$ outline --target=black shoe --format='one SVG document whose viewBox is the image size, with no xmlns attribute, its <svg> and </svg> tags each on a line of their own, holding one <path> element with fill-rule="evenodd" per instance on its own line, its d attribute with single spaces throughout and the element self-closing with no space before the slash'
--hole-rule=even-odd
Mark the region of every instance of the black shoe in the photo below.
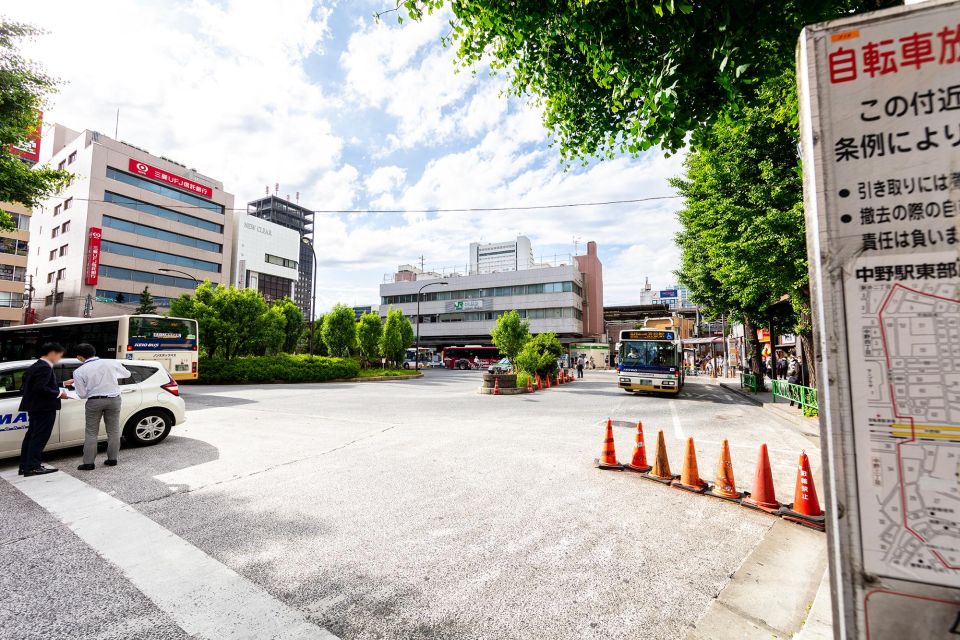
<svg viewBox="0 0 960 640">
<path fill-rule="evenodd" d="M 107 466 L 115 466 L 119 463 L 118 462 L 117 460 L 109 460 L 109 459 L 103 463 Z"/>
<path fill-rule="evenodd" d="M 58 471 L 58 469 L 50 467 L 41 467 L 43 466 L 37 468 L 23 471 L 23 475 L 26 477 L 49 474 Z"/>
<path fill-rule="evenodd" d="M 77 467 L 78 470 L 84 471 L 88 471 L 96 469 L 94 464 L 82 464 Z"/>
</svg>

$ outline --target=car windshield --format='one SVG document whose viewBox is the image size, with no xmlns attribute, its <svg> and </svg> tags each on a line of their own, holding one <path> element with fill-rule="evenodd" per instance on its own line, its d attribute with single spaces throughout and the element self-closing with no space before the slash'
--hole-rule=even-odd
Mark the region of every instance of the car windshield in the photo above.
<svg viewBox="0 0 960 640">
<path fill-rule="evenodd" d="M 662 341 L 624 341 L 621 345 L 619 353 L 619 363 L 626 366 L 675 366 L 676 348 L 672 342 Z"/>
</svg>

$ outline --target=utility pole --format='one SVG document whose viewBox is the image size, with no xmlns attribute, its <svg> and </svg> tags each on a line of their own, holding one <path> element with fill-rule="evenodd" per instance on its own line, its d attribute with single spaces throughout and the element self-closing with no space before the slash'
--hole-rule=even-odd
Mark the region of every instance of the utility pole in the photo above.
<svg viewBox="0 0 960 640">
<path fill-rule="evenodd" d="M 93 303 L 93 299 L 92 295 L 88 293 L 85 302 L 83 312 L 83 317 L 88 318 L 92 317 Z"/>
<path fill-rule="evenodd" d="M 30 324 L 30 318 L 32 314 L 32 302 L 34 290 L 33 283 L 33 275 L 28 275 L 28 283 L 26 288 L 27 302 L 25 307 L 23 324 Z"/>
<path fill-rule="evenodd" d="M 55 317 L 57 316 L 58 308 L 58 295 L 59 275 L 55 281 L 55 285 L 53 293 L 53 311 L 52 315 Z"/>
</svg>

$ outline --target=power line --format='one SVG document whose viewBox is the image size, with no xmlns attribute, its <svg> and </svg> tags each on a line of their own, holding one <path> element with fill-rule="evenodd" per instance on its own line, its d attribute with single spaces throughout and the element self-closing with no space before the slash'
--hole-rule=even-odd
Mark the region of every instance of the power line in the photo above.
<svg viewBox="0 0 960 640">
<path fill-rule="evenodd" d="M 678 195 L 664 195 L 639 198 L 605 201 L 540 205 L 521 205 L 498 207 L 463 207 L 419 209 L 316 209 L 307 211 L 314 214 L 370 214 L 439 213 L 499 212 L 537 210 L 632 204 L 653 201 L 682 198 Z M 144 203 L 145 205 L 171 209 L 198 209 L 210 211 L 210 207 L 198 205 L 174 204 L 156 205 L 152 203 Z M 120 204 L 114 201 L 95 199 L 74 198 L 75 200 L 88 202 Z M 238 211 L 247 212 L 248 208 L 223 208 L 224 211 Z"/>
</svg>

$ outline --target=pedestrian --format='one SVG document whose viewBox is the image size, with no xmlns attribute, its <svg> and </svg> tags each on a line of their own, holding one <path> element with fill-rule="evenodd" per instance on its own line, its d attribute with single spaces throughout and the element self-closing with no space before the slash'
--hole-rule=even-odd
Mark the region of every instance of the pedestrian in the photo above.
<svg viewBox="0 0 960 640">
<path fill-rule="evenodd" d="M 473 360 L 473 366 L 476 370 L 480 368 L 480 360 L 479 358 L 476 354 Z"/>
<path fill-rule="evenodd" d="M 75 370 L 73 379 L 66 382 L 74 385 L 78 397 L 85 400 L 85 437 L 83 449 L 83 463 L 77 467 L 79 471 L 94 470 L 101 419 L 105 423 L 108 441 L 106 466 L 115 466 L 118 462 L 118 455 L 120 444 L 120 431 L 121 391 L 119 380 L 131 377 L 131 372 L 115 359 L 102 360 L 96 356 L 95 348 L 86 342 L 75 346 L 75 354 L 81 365 Z"/>
<path fill-rule="evenodd" d="M 787 366 L 786 374 L 787 382 L 792 385 L 799 384 L 800 380 L 800 362 L 793 353 L 792 353 Z M 794 399 L 793 386 L 790 389 L 790 406 L 794 406 Z"/>
<path fill-rule="evenodd" d="M 596 367 L 593 356 L 591 355 L 589 359 L 589 363 L 591 371 L 592 370 L 596 368 Z"/>
<path fill-rule="evenodd" d="M 780 359 L 777 362 L 778 378 L 783 379 L 787 378 L 788 361 L 786 353 L 781 353 Z"/>
<path fill-rule="evenodd" d="M 584 378 L 583 374 L 585 363 L 585 359 L 583 354 L 580 354 L 577 359 L 576 363 L 577 373 L 577 378 Z"/>
<path fill-rule="evenodd" d="M 28 427 L 22 443 L 19 470 L 19 475 L 34 476 L 56 472 L 59 469 L 44 466 L 40 457 L 49 440 L 63 399 L 67 396 L 57 383 L 53 368 L 63 355 L 64 349 L 59 343 L 48 342 L 42 345 L 39 359 L 26 370 L 23 377 L 22 394 L 19 410 L 28 413 Z"/>
</svg>

